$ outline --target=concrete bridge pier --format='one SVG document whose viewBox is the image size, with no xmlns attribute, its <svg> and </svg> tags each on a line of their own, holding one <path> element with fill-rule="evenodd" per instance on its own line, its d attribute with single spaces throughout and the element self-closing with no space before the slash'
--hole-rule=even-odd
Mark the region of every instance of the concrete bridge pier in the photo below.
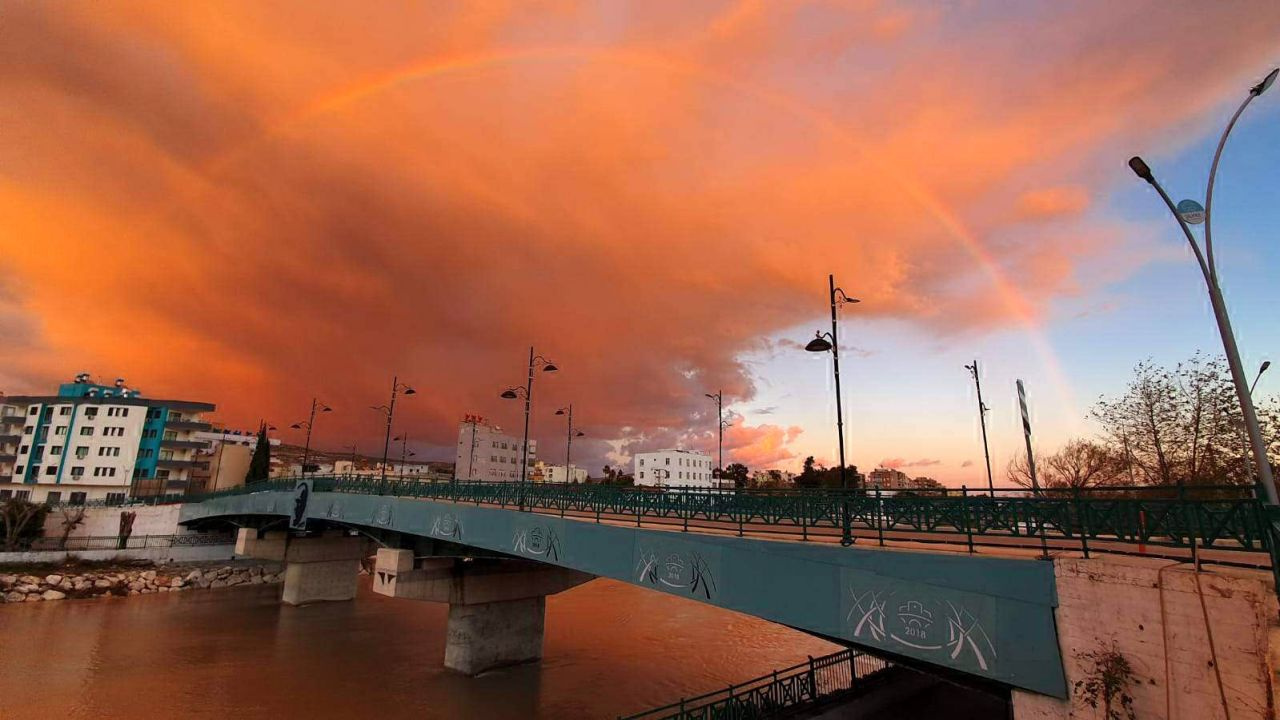
<svg viewBox="0 0 1280 720">
<path fill-rule="evenodd" d="M 315 602 L 353 600 L 356 594 L 357 579 L 365 541 L 360 537 L 348 536 L 340 531 L 331 531 L 322 536 L 291 537 L 287 531 L 272 531 L 263 533 L 251 528 L 241 528 L 237 534 L 236 555 L 286 563 L 282 595 L 282 602 L 296 606 Z"/>
<path fill-rule="evenodd" d="M 495 668 L 538 660 L 542 657 L 546 597 L 591 580 L 595 576 L 564 568 L 518 559 L 444 557 L 415 560 L 413 550 L 378 549 L 373 586 L 374 591 L 392 597 L 450 603 L 444 666 L 461 673 L 473 675 Z"/>
<path fill-rule="evenodd" d="M 285 558 L 285 550 L 288 543 L 288 533 L 284 531 L 274 531 L 262 532 L 255 528 L 240 528 L 237 533 L 235 552 L 236 557 L 247 557 L 256 559 L 283 562 Z"/>
</svg>

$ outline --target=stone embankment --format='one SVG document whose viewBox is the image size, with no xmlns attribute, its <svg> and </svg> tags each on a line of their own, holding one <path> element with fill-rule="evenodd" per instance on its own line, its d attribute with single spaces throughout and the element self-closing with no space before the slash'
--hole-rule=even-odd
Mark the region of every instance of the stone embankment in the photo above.
<svg viewBox="0 0 1280 720">
<path fill-rule="evenodd" d="M 47 574 L 0 574 L 0 603 L 34 602 L 114 596 L 126 596 L 239 586 L 278 583 L 283 580 L 283 566 L 276 564 L 244 564 L 193 567 L 172 565 L 149 568 L 125 568 L 95 569 L 70 567 L 55 569 Z"/>
</svg>

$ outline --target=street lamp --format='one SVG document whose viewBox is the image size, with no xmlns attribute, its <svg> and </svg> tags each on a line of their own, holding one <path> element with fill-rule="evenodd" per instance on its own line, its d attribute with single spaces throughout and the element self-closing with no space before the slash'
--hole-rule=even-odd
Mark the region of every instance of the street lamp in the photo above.
<svg viewBox="0 0 1280 720">
<path fill-rule="evenodd" d="M 400 472 L 403 477 L 405 470 L 405 464 L 408 457 L 415 456 L 416 453 L 407 451 L 407 442 L 408 436 L 406 432 L 401 435 L 394 438 L 392 440 L 402 442 L 402 451 Z"/>
<path fill-rule="evenodd" d="M 313 399 L 308 420 L 295 423 L 290 426 L 293 429 L 306 429 L 306 437 L 301 475 L 304 479 L 306 475 L 309 458 L 309 453 L 311 438 L 317 411 L 324 413 L 332 412 L 331 408 L 313 397 Z"/>
<path fill-rule="evenodd" d="M 723 459 L 723 440 L 724 430 L 729 424 L 724 420 L 723 413 L 723 391 L 721 390 L 714 394 L 705 394 L 706 397 L 715 401 L 717 406 L 718 426 L 718 468 L 717 489 L 723 489 L 723 481 L 725 470 Z"/>
<path fill-rule="evenodd" d="M 985 418 L 989 409 L 982 400 L 978 362 L 975 358 L 972 365 L 965 365 L 972 375 L 976 386 L 977 396 L 987 473 L 988 477 L 990 494 L 994 497 L 994 489 Z"/>
<path fill-rule="evenodd" d="M 567 433 L 566 456 L 566 474 L 565 481 L 567 485 L 571 482 L 571 444 L 574 437 L 582 437 L 586 435 L 580 431 L 575 433 L 573 425 L 573 405 L 571 404 L 564 408 L 558 409 L 554 414 L 558 416 L 567 416 Z"/>
<path fill-rule="evenodd" d="M 354 442 L 351 446 L 343 446 L 343 449 L 350 451 L 350 472 L 354 477 L 356 467 L 355 462 L 356 458 L 357 446 Z"/>
<path fill-rule="evenodd" d="M 1253 381 L 1250 386 L 1250 396 L 1252 397 L 1257 384 L 1262 375 L 1268 370 L 1271 364 L 1269 360 L 1262 363 Z"/>
<path fill-rule="evenodd" d="M 838 352 L 837 308 L 841 305 L 859 303 L 858 299 L 849 297 L 842 289 L 835 286 L 833 275 L 829 275 L 829 294 L 831 317 L 831 333 L 824 333 L 819 331 L 814 339 L 805 346 L 805 350 L 811 352 L 831 352 L 833 357 L 834 376 L 837 411 L 837 425 L 841 486 L 843 490 L 848 490 L 848 482 L 846 474 L 841 391 Z M 847 491 L 842 504 L 842 535 L 841 544 L 847 546 L 854 542 L 851 532 Z"/>
<path fill-rule="evenodd" d="M 1203 253 L 1195 240 L 1186 221 L 1156 179 L 1148 165 L 1138 156 L 1131 158 L 1128 163 L 1133 172 L 1156 190 L 1178 223 L 1193 251 L 1204 277 L 1243 416 L 1261 486 L 1270 505 L 1280 504 L 1268 456 L 1266 443 L 1263 439 L 1224 300 L 1218 280 L 1213 252 L 1211 226 L 1213 189 L 1219 160 L 1229 133 L 1246 107 L 1270 87 L 1280 72 L 1278 68 L 1273 70 L 1259 83 L 1249 90 L 1249 94 L 1232 117 L 1220 138 L 1211 166 L 1207 187 L 1204 213 L 1205 235 L 1205 247 Z"/>
<path fill-rule="evenodd" d="M 385 486 L 387 462 L 391 432 L 397 395 L 402 392 L 406 396 L 416 394 L 416 390 L 404 383 L 399 383 L 398 376 L 394 376 L 389 405 L 371 406 L 371 409 L 382 411 L 386 419 L 386 426 L 384 442 L 384 451 L 382 460 L 380 483 Z"/>
<path fill-rule="evenodd" d="M 522 387 L 516 386 L 503 391 L 500 396 L 505 399 L 511 399 L 524 398 L 524 437 L 522 447 L 522 456 L 519 501 L 519 510 L 524 510 L 524 493 L 527 474 L 528 442 L 532 389 L 535 369 L 540 368 L 544 372 L 555 372 L 559 369 L 554 363 L 540 355 L 535 355 L 533 345 L 529 350 L 528 372 L 526 386 Z"/>
</svg>

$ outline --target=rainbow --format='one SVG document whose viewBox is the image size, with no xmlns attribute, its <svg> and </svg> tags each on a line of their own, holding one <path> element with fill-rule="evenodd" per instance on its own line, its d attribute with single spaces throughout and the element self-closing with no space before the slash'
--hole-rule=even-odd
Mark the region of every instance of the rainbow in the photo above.
<svg viewBox="0 0 1280 720">
<path fill-rule="evenodd" d="M 1029 302 L 1007 278 L 998 261 L 968 229 L 959 217 L 920 184 L 904 176 L 895 168 L 876 161 L 864 150 L 864 144 L 826 113 L 784 93 L 745 82 L 701 66 L 638 51 L 612 48 L 554 46 L 453 55 L 422 60 L 360 81 L 323 96 L 271 123 L 252 141 L 238 145 L 229 152 L 214 158 L 204 169 L 214 177 L 260 143 L 291 132 L 315 120 L 407 84 L 460 73 L 534 61 L 559 60 L 603 61 L 635 69 L 654 71 L 693 78 L 713 86 L 726 89 L 802 120 L 835 142 L 876 165 L 881 173 L 927 212 L 978 264 L 1007 308 L 1018 319 L 1037 354 L 1047 370 L 1062 409 L 1066 409 L 1068 423 L 1078 420 L 1071 389 L 1048 339 L 1037 324 Z"/>
</svg>

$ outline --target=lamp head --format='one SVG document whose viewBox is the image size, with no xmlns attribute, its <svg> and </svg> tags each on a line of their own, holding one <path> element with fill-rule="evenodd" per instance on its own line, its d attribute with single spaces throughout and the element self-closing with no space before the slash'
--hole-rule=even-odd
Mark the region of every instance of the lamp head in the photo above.
<svg viewBox="0 0 1280 720">
<path fill-rule="evenodd" d="M 561 416 L 566 414 L 564 409 L 557 409 L 554 414 L 558 416 Z"/>
<path fill-rule="evenodd" d="M 290 426 L 293 429 L 302 429 L 303 427 L 304 426 L 300 423 L 295 423 Z"/>
<path fill-rule="evenodd" d="M 1138 177 L 1150 183 L 1154 184 L 1155 180 L 1149 166 L 1144 162 L 1142 158 L 1138 156 L 1134 156 L 1128 161 L 1128 165 Z"/>
<path fill-rule="evenodd" d="M 1270 367 L 1271 363 L 1268 359 L 1268 361 L 1264 361 L 1261 365 L 1259 370 L 1259 374 L 1265 372 Z"/>
<path fill-rule="evenodd" d="M 805 350 L 811 352 L 826 352 L 831 350 L 833 346 L 830 342 L 820 335 L 811 340 L 805 347 Z"/>
<path fill-rule="evenodd" d="M 576 433 L 576 437 L 582 437 L 586 434 L 580 431 Z"/>
<path fill-rule="evenodd" d="M 333 409 L 328 406 L 321 406 L 323 407 L 319 410 L 322 412 L 331 412 L 332 410 Z"/>
<path fill-rule="evenodd" d="M 277 430 L 277 426 L 269 425 L 265 428 L 269 431 L 273 431 Z"/>
<path fill-rule="evenodd" d="M 1259 83 L 1250 89 L 1250 93 L 1256 97 L 1264 93 L 1275 81 L 1280 73 L 1280 68 L 1275 68 Z"/>
<path fill-rule="evenodd" d="M 412 395 L 416 394 L 416 390 L 412 387 L 406 386 L 403 392 L 404 395 Z"/>
<path fill-rule="evenodd" d="M 513 389 L 509 389 L 501 393 L 500 397 L 507 399 L 514 399 L 519 398 L 517 394 Z"/>
<path fill-rule="evenodd" d="M 553 363 L 547 362 L 542 369 L 544 373 L 545 372 L 554 372 L 558 371 L 558 367 Z"/>
</svg>

